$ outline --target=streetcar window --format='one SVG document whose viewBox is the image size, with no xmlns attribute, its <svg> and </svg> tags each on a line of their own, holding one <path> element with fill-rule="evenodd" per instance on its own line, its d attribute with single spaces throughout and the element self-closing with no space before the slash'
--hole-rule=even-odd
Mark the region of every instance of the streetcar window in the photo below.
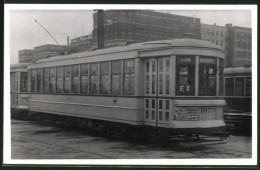
<svg viewBox="0 0 260 170">
<path fill-rule="evenodd" d="M 88 75 L 88 64 L 81 64 L 80 69 L 80 74 L 83 75 Z"/>
<path fill-rule="evenodd" d="M 156 87 L 155 89 L 156 85 L 156 75 L 154 74 L 152 74 L 152 84 L 151 91 L 152 89 L 152 94 L 156 94 L 155 93 Z"/>
<path fill-rule="evenodd" d="M 28 76 L 27 72 L 21 72 L 20 75 L 20 92 L 27 92 L 28 80 Z"/>
<path fill-rule="evenodd" d="M 15 92 L 15 73 L 11 73 L 11 92 Z"/>
<path fill-rule="evenodd" d="M 156 119 L 155 118 L 155 111 L 152 111 L 152 120 Z"/>
<path fill-rule="evenodd" d="M 159 74 L 159 94 L 163 94 L 163 74 Z"/>
<path fill-rule="evenodd" d="M 159 100 L 159 109 L 162 109 L 163 107 L 163 101 L 161 100 Z"/>
<path fill-rule="evenodd" d="M 169 100 L 166 100 L 165 107 L 166 110 L 169 110 L 170 106 L 169 108 Z"/>
<path fill-rule="evenodd" d="M 146 108 L 149 108 L 149 99 L 146 99 Z"/>
<path fill-rule="evenodd" d="M 167 72 L 171 71 L 169 70 L 170 68 L 170 60 L 168 59 L 166 59 L 166 72 Z"/>
<path fill-rule="evenodd" d="M 146 110 L 146 119 L 149 119 L 149 110 Z"/>
<path fill-rule="evenodd" d="M 152 109 L 155 109 L 155 100 L 153 98 L 152 103 Z"/>
<path fill-rule="evenodd" d="M 65 90 L 62 92 L 66 93 L 70 93 L 71 89 L 71 66 L 65 66 L 63 67 L 64 77 L 64 88 L 63 90 Z"/>
<path fill-rule="evenodd" d="M 145 85 L 146 89 L 145 92 L 146 90 L 146 94 L 149 94 L 149 77 L 151 76 L 147 75 L 146 76 L 146 81 Z"/>
<path fill-rule="evenodd" d="M 206 96 L 211 96 L 216 95 L 216 59 L 212 58 L 200 57 L 199 62 L 199 95 Z"/>
<path fill-rule="evenodd" d="M 121 64 L 122 63 L 121 60 L 116 60 L 118 61 L 112 61 L 112 85 L 111 90 L 112 94 L 121 94 L 121 67 L 122 69 Z"/>
<path fill-rule="evenodd" d="M 15 75 L 15 91 L 18 92 L 18 72 L 16 72 Z"/>
<path fill-rule="evenodd" d="M 244 96 L 244 78 L 242 77 L 240 78 L 235 78 L 235 96 Z"/>
<path fill-rule="evenodd" d="M 159 72 L 163 72 L 163 60 L 159 60 Z"/>
<path fill-rule="evenodd" d="M 57 68 L 54 67 L 50 68 L 50 81 L 49 92 L 51 93 L 55 93 L 55 83 L 56 73 L 56 69 Z"/>
<path fill-rule="evenodd" d="M 37 69 L 36 72 L 36 92 L 40 93 L 41 91 L 41 69 Z"/>
<path fill-rule="evenodd" d="M 99 79 L 98 75 L 99 71 L 99 63 L 91 63 L 90 66 L 90 93 L 92 94 L 96 94 L 98 93 Z"/>
<path fill-rule="evenodd" d="M 194 95 L 195 93 L 195 55 L 194 57 L 188 56 L 177 56 L 176 67 L 176 94 L 179 95 Z"/>
<path fill-rule="evenodd" d="M 88 93 L 89 80 L 88 73 L 88 64 L 81 64 L 80 69 L 81 69 L 80 73 L 81 77 L 81 92 L 84 93 Z"/>
<path fill-rule="evenodd" d="M 149 61 L 147 61 L 146 64 L 146 72 L 149 72 L 149 67 L 150 69 L 149 65 Z"/>
<path fill-rule="evenodd" d="M 72 65 L 72 93 L 79 93 L 80 84 L 79 75 L 79 65 Z"/>
<path fill-rule="evenodd" d="M 169 112 L 165 112 L 165 121 L 169 121 Z"/>
<path fill-rule="evenodd" d="M 134 59 L 130 59 L 128 60 L 124 60 L 124 73 L 134 73 L 135 71 L 135 60 Z"/>
<path fill-rule="evenodd" d="M 247 77 L 246 80 L 246 96 L 251 96 L 252 94 L 252 82 L 251 77 Z"/>
<path fill-rule="evenodd" d="M 234 78 L 225 78 L 225 95 L 228 96 L 234 96 Z"/>
<path fill-rule="evenodd" d="M 170 93 L 169 88 L 170 90 L 170 75 L 168 74 L 166 74 L 166 82 L 165 87 L 166 85 L 165 89 L 166 89 L 165 93 L 168 94 Z"/>
<path fill-rule="evenodd" d="M 159 121 L 162 121 L 162 116 L 163 112 L 161 111 L 159 111 Z"/>
<path fill-rule="evenodd" d="M 49 68 L 44 68 L 43 71 L 43 93 L 48 93 L 49 78 Z"/>
<path fill-rule="evenodd" d="M 57 79 L 56 80 L 56 93 L 62 93 L 63 83 L 63 77 L 62 70 L 62 66 L 60 66 L 56 68 Z"/>
<path fill-rule="evenodd" d="M 109 72 L 110 72 L 109 67 L 109 62 L 101 62 L 100 72 L 101 74 L 100 89 L 100 93 L 103 94 L 109 94 L 110 85 L 110 81 Z"/>
<path fill-rule="evenodd" d="M 219 59 L 219 91 L 218 95 L 221 96 L 223 96 L 224 86 L 223 88 L 224 84 L 223 82 L 224 80 L 224 74 L 223 76 L 224 72 L 224 59 Z"/>
<path fill-rule="evenodd" d="M 124 94 L 134 94 L 135 90 L 135 60 L 133 59 L 129 60 L 124 60 Z"/>
</svg>

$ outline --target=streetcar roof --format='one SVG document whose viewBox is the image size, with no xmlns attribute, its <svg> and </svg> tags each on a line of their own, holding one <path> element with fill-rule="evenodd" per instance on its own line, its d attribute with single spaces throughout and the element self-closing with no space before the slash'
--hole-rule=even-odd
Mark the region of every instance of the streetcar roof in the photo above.
<svg viewBox="0 0 260 170">
<path fill-rule="evenodd" d="M 230 74 L 251 74 L 252 72 L 252 67 L 237 67 L 233 68 L 225 68 L 224 70 L 224 74 L 227 74 L 225 75 Z"/>
<path fill-rule="evenodd" d="M 22 68 L 28 68 L 26 67 L 30 64 L 28 63 L 14 63 L 16 64 L 11 64 L 10 67 L 11 69 Z"/>
<path fill-rule="evenodd" d="M 153 41 L 134 44 L 127 45 L 123 46 L 119 46 L 91 51 L 87 51 L 78 53 L 71 53 L 73 54 L 55 56 L 38 60 L 32 63 L 45 62 L 47 62 L 66 59 L 70 59 L 82 57 L 90 57 L 100 55 L 104 55 L 108 54 L 124 52 L 129 51 L 136 51 L 150 49 L 163 48 L 176 47 L 180 47 L 201 48 L 205 48 L 212 49 L 224 52 L 224 51 L 221 47 L 209 42 L 201 40 L 193 39 L 173 39 L 171 40 L 167 40 Z"/>
</svg>

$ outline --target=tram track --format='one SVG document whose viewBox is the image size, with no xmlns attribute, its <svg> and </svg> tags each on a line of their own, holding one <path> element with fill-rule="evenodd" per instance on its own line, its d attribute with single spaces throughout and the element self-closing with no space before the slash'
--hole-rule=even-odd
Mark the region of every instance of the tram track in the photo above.
<svg viewBox="0 0 260 170">
<path fill-rule="evenodd" d="M 82 152 L 87 154 L 96 156 L 101 159 L 114 159 L 112 158 L 114 157 L 110 156 L 96 152 L 91 151 L 87 151 L 73 148 L 72 147 L 68 147 L 63 145 L 53 144 L 54 143 L 41 142 L 43 141 L 29 139 L 29 140 L 24 138 L 20 138 L 12 137 L 12 140 L 20 141 L 25 142 L 29 142 L 30 144 L 39 145 L 43 145 L 52 147 L 56 147 L 57 148 L 69 150 L 78 152 Z M 31 153 L 30 151 L 29 153 Z"/>
</svg>

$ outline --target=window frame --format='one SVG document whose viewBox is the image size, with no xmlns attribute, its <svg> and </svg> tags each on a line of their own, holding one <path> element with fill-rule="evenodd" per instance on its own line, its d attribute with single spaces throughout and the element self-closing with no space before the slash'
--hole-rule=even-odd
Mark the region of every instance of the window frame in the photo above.
<svg viewBox="0 0 260 170">
<path fill-rule="evenodd" d="M 176 87 L 175 92 L 176 96 L 195 96 L 196 86 L 195 87 L 196 81 L 195 77 L 196 77 L 195 73 L 196 67 L 196 56 L 184 55 L 178 55 L 180 56 L 176 56 L 176 78 L 175 83 Z M 185 76 L 187 77 L 187 82 L 190 84 L 185 85 L 181 85 L 180 81 L 180 76 L 184 77 Z M 181 75 L 179 74 L 181 70 L 181 68 L 185 68 L 186 67 L 188 72 L 187 75 Z M 190 58 L 190 61 L 184 61 L 187 60 L 183 58 Z M 181 60 L 182 57 L 183 59 L 183 61 L 179 61 Z"/>
</svg>

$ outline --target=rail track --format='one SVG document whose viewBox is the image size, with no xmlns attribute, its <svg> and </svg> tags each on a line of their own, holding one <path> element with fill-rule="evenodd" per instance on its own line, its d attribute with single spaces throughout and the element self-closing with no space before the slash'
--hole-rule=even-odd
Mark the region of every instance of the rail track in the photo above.
<svg viewBox="0 0 260 170">
<path fill-rule="evenodd" d="M 217 145 L 209 145 L 203 146 L 201 145 L 193 147 L 181 148 L 179 144 L 174 143 L 165 145 L 143 142 L 141 144 L 138 142 L 131 142 L 127 140 L 103 137 L 86 132 L 70 129 L 71 130 L 44 125 L 38 122 L 18 121 L 12 120 L 13 127 L 12 130 L 12 146 L 15 157 L 29 158 L 34 157 L 38 159 L 67 159 L 65 158 L 74 159 L 119 159 L 126 158 L 124 159 L 140 158 L 144 159 L 151 158 L 158 158 L 162 159 L 167 158 L 176 158 L 180 159 L 195 158 L 241 158 L 245 157 L 249 159 L 252 155 L 251 150 L 251 137 L 232 136 L 228 141 L 227 144 Z M 42 155 L 39 155 L 42 151 Z"/>
<path fill-rule="evenodd" d="M 98 153 L 99 152 L 88 151 L 80 149 L 75 149 L 75 148 L 62 145 L 51 143 L 45 142 L 38 140 L 33 139 L 35 140 L 30 139 L 32 138 L 28 139 L 19 137 L 20 138 L 12 137 L 12 139 L 13 141 L 28 142 L 33 145 L 44 145 L 51 148 L 57 148 L 67 150 L 78 152 L 81 152 L 85 154 L 89 155 L 93 158 L 94 155 L 94 158 L 103 159 L 113 159 L 113 157 L 111 156 L 107 156 L 109 155 Z M 34 154 L 38 154 L 40 153 L 36 153 Z M 25 151 L 27 150 L 22 150 Z M 31 151 L 30 153 L 32 153 Z"/>
</svg>

